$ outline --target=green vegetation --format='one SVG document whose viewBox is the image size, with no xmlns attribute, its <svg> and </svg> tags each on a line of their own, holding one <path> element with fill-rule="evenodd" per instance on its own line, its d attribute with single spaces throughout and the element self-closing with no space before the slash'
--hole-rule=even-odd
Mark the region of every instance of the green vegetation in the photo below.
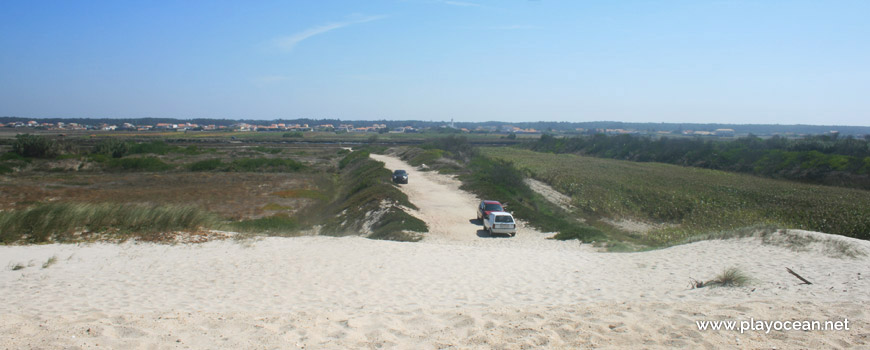
<svg viewBox="0 0 870 350">
<path fill-rule="evenodd" d="M 390 171 L 385 168 L 383 163 L 370 159 L 368 150 L 363 149 L 349 154 L 339 161 L 340 173 L 338 177 L 338 192 L 334 199 L 323 209 L 318 209 L 322 218 L 323 213 L 332 216 L 322 227 L 321 233 L 340 236 L 365 231 L 367 227 L 371 233 L 368 238 L 402 241 L 418 241 L 421 233 L 429 231 L 424 222 L 406 213 L 400 206 L 415 208 L 404 194 L 390 182 Z"/>
<path fill-rule="evenodd" d="M 306 198 L 322 200 L 328 200 L 327 195 L 321 191 L 313 189 L 296 189 L 292 190 L 288 190 L 276 192 L 271 194 L 278 196 L 282 198 Z"/>
<path fill-rule="evenodd" d="M 54 158 L 60 154 L 60 148 L 57 142 L 49 139 L 43 136 L 27 134 L 20 134 L 16 136 L 15 140 L 12 144 L 12 152 L 22 157 L 41 158 Z"/>
<path fill-rule="evenodd" d="M 154 172 L 170 170 L 173 166 L 162 161 L 158 158 L 154 157 L 135 157 L 133 158 L 116 158 L 109 160 L 107 164 L 109 169 L 112 169 L 126 171 L 149 171 Z"/>
<path fill-rule="evenodd" d="M 562 240 L 577 239 L 586 242 L 605 239 L 605 234 L 601 230 L 582 223 L 573 218 L 565 211 L 534 192 L 524 181 L 524 175 L 511 163 L 503 160 L 490 158 L 482 155 L 475 155 L 467 166 L 467 172 L 459 177 L 463 182 L 463 189 L 476 193 L 482 198 L 500 200 L 516 217 L 528 221 L 531 225 L 544 232 L 560 232 L 553 238 Z"/>
<path fill-rule="evenodd" d="M 92 235 L 106 235 L 123 239 L 128 238 L 135 238 L 152 241 L 163 240 L 163 235 L 176 231 L 188 231 L 208 227 L 220 226 L 220 220 L 212 214 L 195 207 L 186 206 L 104 203 L 98 204 L 76 203 L 51 203 L 37 205 L 27 209 L 0 212 L 0 242 L 7 244 L 19 242 L 36 243 L 55 241 L 59 242 L 85 240 Z"/>
<path fill-rule="evenodd" d="M 812 183 L 866 189 L 870 189 L 870 139 L 842 138 L 827 135 L 807 137 L 800 139 L 788 139 L 776 136 L 766 139 L 751 136 L 729 141 L 715 141 L 696 138 L 663 138 L 655 139 L 641 136 L 623 135 L 610 136 L 599 134 L 570 138 L 558 138 L 545 134 L 537 141 L 525 145 L 530 149 L 541 152 L 564 153 L 574 153 L 598 157 L 646 162 L 657 162 L 761 175 L 766 177 L 786 179 Z"/>
<path fill-rule="evenodd" d="M 483 198 L 501 201 L 515 216 L 528 222 L 537 229 L 547 232 L 559 232 L 555 239 L 577 239 L 583 241 L 604 240 L 608 237 L 602 230 L 585 224 L 575 219 L 565 211 L 533 191 L 524 181 L 524 174 L 510 162 L 493 158 L 480 153 L 462 136 L 451 135 L 446 137 L 435 139 L 417 149 L 412 148 L 401 153 L 401 157 L 413 165 L 418 165 L 425 161 L 434 170 L 454 172 L 460 174 L 459 178 L 463 183 L 463 189 L 474 193 Z M 437 157 L 450 157 L 450 159 L 436 158 Z"/>
<path fill-rule="evenodd" d="M 193 171 L 221 171 L 244 172 L 291 172 L 300 170 L 306 168 L 303 164 L 292 159 L 270 158 L 237 158 L 228 163 L 225 163 L 219 159 L 210 159 L 194 162 L 187 165 L 188 170 Z"/>
<path fill-rule="evenodd" d="M 155 141 L 140 143 L 133 143 L 129 145 L 129 154 L 149 154 L 164 155 L 179 148 L 178 147 L 172 146 L 163 141 L 159 141 Z"/>
<path fill-rule="evenodd" d="M 669 245 L 703 234 L 765 224 L 823 232 L 870 240 L 870 216 L 866 213 L 870 205 L 870 193 L 862 190 L 812 185 L 705 169 L 683 167 L 658 163 L 639 163 L 587 157 L 570 154 L 550 154 L 517 149 L 497 148 L 482 148 L 481 152 L 486 156 L 512 162 L 530 176 L 545 182 L 572 198 L 572 204 L 578 208 L 576 214 L 591 222 L 604 218 L 620 219 L 629 218 L 644 222 L 673 224 L 652 231 L 640 239 L 654 245 Z"/>
<path fill-rule="evenodd" d="M 694 280 L 692 282 L 692 288 L 717 287 L 738 287 L 747 285 L 751 280 L 751 278 L 740 270 L 735 267 L 731 267 L 722 272 L 720 275 L 713 279 L 705 282 Z"/>
<path fill-rule="evenodd" d="M 260 171 L 283 172 L 288 172 L 297 171 L 303 169 L 305 166 L 299 162 L 291 159 L 271 158 L 239 158 L 231 161 L 226 167 L 226 171 L 255 172 Z"/>
<path fill-rule="evenodd" d="M 218 169 L 223 166 L 223 162 L 219 159 L 206 159 L 208 160 L 203 160 L 191 163 L 186 166 L 191 171 L 213 171 Z"/>
<path fill-rule="evenodd" d="M 685 244 L 705 240 L 743 238 L 750 237 L 759 238 L 762 244 L 784 247 L 797 252 L 809 251 L 814 246 L 821 248 L 821 252 L 831 257 L 838 258 L 856 258 L 866 256 L 868 252 L 856 244 L 832 237 L 819 237 L 810 233 L 789 232 L 778 228 L 772 225 L 754 225 L 732 230 L 716 232 L 689 237 L 678 244 Z"/>
<path fill-rule="evenodd" d="M 234 222 L 229 226 L 238 232 L 265 234 L 275 236 L 299 236 L 301 226 L 295 219 L 283 214 L 278 214 L 272 216 L 255 219 L 245 220 Z"/>
<path fill-rule="evenodd" d="M 279 148 L 269 148 L 262 146 L 257 146 L 252 148 L 253 150 L 261 153 L 270 154 L 277 154 L 282 152 L 283 150 Z"/>
<path fill-rule="evenodd" d="M 104 139 L 97 143 L 97 144 L 94 148 L 92 153 L 104 155 L 109 156 L 115 158 L 120 158 L 128 154 L 130 150 L 130 143 L 118 139 L 112 138 L 107 138 L 109 139 Z"/>
<path fill-rule="evenodd" d="M 304 137 L 304 133 L 300 132 L 296 131 L 298 132 L 291 132 L 282 134 L 282 137 L 287 138 L 302 138 Z"/>
<path fill-rule="evenodd" d="M 44 269 L 49 267 L 53 265 L 57 262 L 57 257 L 55 256 L 51 256 L 44 264 L 43 262 L 42 268 Z"/>
</svg>

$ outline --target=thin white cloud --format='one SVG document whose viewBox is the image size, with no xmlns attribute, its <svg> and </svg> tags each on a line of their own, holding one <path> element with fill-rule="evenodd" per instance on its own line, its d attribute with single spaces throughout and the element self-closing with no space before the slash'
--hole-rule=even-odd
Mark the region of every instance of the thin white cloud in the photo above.
<svg viewBox="0 0 870 350">
<path fill-rule="evenodd" d="M 353 16 L 351 20 L 340 22 L 329 23 L 307 29 L 303 31 L 290 36 L 279 38 L 275 40 L 276 46 L 286 51 L 290 51 L 301 42 L 311 37 L 348 26 L 374 21 L 386 18 L 383 14 L 376 16 Z"/>
</svg>

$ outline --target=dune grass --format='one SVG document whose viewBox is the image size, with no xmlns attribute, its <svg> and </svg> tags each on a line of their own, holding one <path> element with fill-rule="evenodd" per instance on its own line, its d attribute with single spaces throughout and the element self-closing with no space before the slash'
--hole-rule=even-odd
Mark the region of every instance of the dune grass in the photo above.
<svg viewBox="0 0 870 350">
<path fill-rule="evenodd" d="M 44 269 L 48 268 L 53 265 L 57 262 L 57 257 L 55 256 L 51 256 L 46 262 L 42 264 L 42 268 Z"/>
<path fill-rule="evenodd" d="M 632 218 L 640 221 L 672 224 L 649 232 L 643 239 L 655 246 L 672 245 L 697 235 L 738 229 L 746 226 L 764 225 L 817 231 L 862 239 L 870 239 L 870 217 L 866 210 L 870 205 L 870 191 L 815 185 L 756 177 L 750 175 L 656 163 L 642 163 L 587 157 L 570 154 L 551 154 L 511 148 L 481 148 L 481 152 L 488 156 L 512 162 L 530 176 L 545 182 L 561 192 L 572 197 L 572 204 L 578 208 L 576 214 L 591 222 L 604 218 Z"/>
<path fill-rule="evenodd" d="M 233 229 L 243 233 L 254 233 L 275 236 L 295 236 L 299 235 L 301 226 L 297 220 L 286 215 L 282 214 L 277 214 L 272 216 L 255 219 L 244 220 L 231 223 L 229 226 Z"/>
<path fill-rule="evenodd" d="M 856 258 L 865 256 L 869 253 L 856 244 L 834 237 L 818 237 L 817 235 L 789 232 L 772 225 L 754 225 L 732 230 L 709 233 L 690 237 L 676 244 L 686 244 L 706 240 L 744 238 L 752 237 L 760 239 L 762 244 L 778 246 L 786 248 L 796 252 L 808 251 L 815 245 L 819 246 L 822 253 L 835 258 Z"/>
<path fill-rule="evenodd" d="M 370 232 L 367 238 L 401 241 L 417 241 L 421 239 L 421 234 L 429 230 L 423 221 L 404 212 L 400 206 L 416 209 L 404 193 L 391 183 L 391 172 L 385 168 L 383 163 L 369 158 L 369 150 L 364 149 L 352 152 L 339 161 L 340 172 L 337 178 L 337 193 L 333 199 L 316 213 L 311 213 L 310 217 L 325 223 L 323 224 L 321 232 L 328 235 L 342 236 L 362 232 L 367 220 L 372 220 L 369 215 L 376 212 L 382 212 L 375 222 L 369 223 Z"/>
<path fill-rule="evenodd" d="M 714 287 L 739 287 L 748 285 L 751 281 L 750 277 L 742 271 L 735 267 L 729 267 L 714 279 L 706 281 L 702 281 L 692 280 L 691 284 L 693 289 L 695 288 Z"/>
<path fill-rule="evenodd" d="M 166 234 L 177 231 L 189 231 L 209 227 L 219 227 L 221 223 L 218 217 L 197 207 L 168 205 L 99 203 L 100 204 L 80 203 L 47 203 L 25 209 L 9 211 L 0 213 L 0 244 L 58 242 L 86 240 L 92 235 L 107 235 L 121 239 L 134 238 L 150 241 L 161 241 Z"/>
</svg>

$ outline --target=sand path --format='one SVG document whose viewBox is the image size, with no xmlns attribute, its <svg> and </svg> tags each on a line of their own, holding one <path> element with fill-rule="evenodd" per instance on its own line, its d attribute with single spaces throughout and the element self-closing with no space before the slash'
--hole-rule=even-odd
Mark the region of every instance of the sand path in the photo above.
<svg viewBox="0 0 870 350">
<path fill-rule="evenodd" d="M 522 220 L 518 220 L 518 234 L 514 237 L 497 236 L 491 238 L 476 219 L 476 209 L 481 199 L 470 193 L 460 189 L 461 182 L 452 176 L 430 171 L 421 171 L 400 159 L 393 156 L 372 154 L 371 158 L 385 163 L 385 167 L 391 171 L 401 169 L 409 172 L 409 183 L 398 186 L 418 208 L 410 213 L 428 224 L 430 232 L 425 235 L 424 242 L 432 243 L 513 248 L 522 249 L 567 249 L 592 251 L 591 247 L 581 245 L 578 241 L 564 242 L 547 239 L 554 233 L 543 233 L 525 224 Z"/>
</svg>

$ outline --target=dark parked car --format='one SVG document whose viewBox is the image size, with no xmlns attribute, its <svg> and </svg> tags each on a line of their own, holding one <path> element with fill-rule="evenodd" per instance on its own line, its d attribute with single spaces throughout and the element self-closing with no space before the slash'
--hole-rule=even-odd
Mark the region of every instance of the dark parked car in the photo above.
<svg viewBox="0 0 870 350">
<path fill-rule="evenodd" d="M 482 220 L 486 217 L 492 212 L 501 212 L 505 211 L 505 210 L 501 203 L 497 201 L 488 200 L 484 200 L 479 203 L 477 214 L 477 219 Z"/>
<path fill-rule="evenodd" d="M 395 170 L 392 176 L 392 181 L 395 183 L 407 184 L 408 182 L 408 173 L 404 170 Z"/>
</svg>

